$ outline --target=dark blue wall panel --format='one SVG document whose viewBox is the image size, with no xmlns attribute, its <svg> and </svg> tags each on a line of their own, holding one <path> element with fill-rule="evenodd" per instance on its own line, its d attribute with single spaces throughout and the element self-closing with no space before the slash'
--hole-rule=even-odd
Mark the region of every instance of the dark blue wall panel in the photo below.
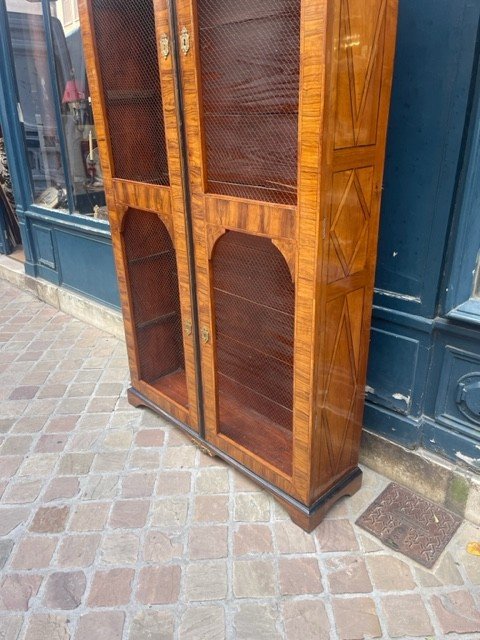
<svg viewBox="0 0 480 640">
<path fill-rule="evenodd" d="M 430 320 L 389 309 L 374 307 L 371 346 L 367 380 L 364 425 L 370 430 L 386 438 L 400 443 L 404 446 L 414 449 L 421 446 L 423 439 L 424 403 L 427 392 L 427 380 L 431 362 L 431 342 L 434 323 Z"/>
<path fill-rule="evenodd" d="M 440 320 L 434 333 L 432 366 L 430 368 L 425 405 L 425 422 L 423 426 L 423 447 L 448 457 L 457 463 L 480 471 L 480 330 L 473 328 L 468 328 L 459 323 L 453 323 Z"/>
<path fill-rule="evenodd" d="M 55 252 L 53 244 L 52 228 L 47 226 L 36 224 L 32 224 L 32 234 L 34 242 L 36 257 L 38 263 L 55 271 L 57 268 Z"/>
<path fill-rule="evenodd" d="M 406 414 L 410 413 L 418 359 L 419 341 L 391 331 L 383 330 L 373 327 L 371 333 L 370 355 L 368 375 L 368 385 L 367 390 L 369 400 L 399 413 Z"/>
<path fill-rule="evenodd" d="M 112 246 L 110 242 L 91 236 L 83 236 L 77 233 L 69 232 L 59 228 L 56 232 L 56 239 L 61 267 L 61 284 L 114 307 L 119 307 L 119 295 L 114 266 Z"/>
<path fill-rule="evenodd" d="M 470 437 L 474 438 L 480 442 L 480 344 L 475 344 L 477 353 L 449 345 L 441 346 L 443 357 L 441 382 L 438 388 L 435 410 L 435 418 L 438 422 L 461 432 Z"/>
<path fill-rule="evenodd" d="M 377 290 L 393 293 L 388 297 L 377 292 L 376 304 L 430 317 L 434 316 L 452 204 L 455 188 L 474 60 L 480 3 L 476 0 L 400 0 L 397 49 L 389 127 L 376 285 Z"/>
<path fill-rule="evenodd" d="M 473 168 L 467 164 L 479 163 L 480 153 L 467 153 L 472 130 L 480 117 L 480 111 L 472 116 L 478 47 L 479 0 L 399 0 L 399 29 L 389 129 L 376 280 L 376 289 L 364 424 L 374 432 L 412 448 L 420 446 L 476 469 L 480 459 L 480 379 L 480 327 L 438 317 L 446 290 L 452 286 L 451 269 L 456 270 L 457 280 L 467 279 L 471 288 L 473 263 L 470 259 L 467 275 L 462 267 L 466 241 L 458 235 L 454 261 L 447 260 L 449 244 L 455 244 L 457 229 L 464 227 L 464 238 L 472 245 L 473 256 L 480 246 L 480 239 L 462 201 L 462 175 Z"/>
</svg>

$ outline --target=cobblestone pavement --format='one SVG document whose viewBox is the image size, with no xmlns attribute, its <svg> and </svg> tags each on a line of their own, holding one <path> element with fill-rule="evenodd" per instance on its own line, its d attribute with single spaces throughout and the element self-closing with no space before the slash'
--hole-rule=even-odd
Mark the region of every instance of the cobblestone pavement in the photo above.
<svg viewBox="0 0 480 640">
<path fill-rule="evenodd" d="M 394 638 L 480 638 L 480 559 L 465 553 L 466 541 L 480 539 L 480 529 L 464 522 L 433 573 L 387 549 L 353 524 L 356 518 L 387 484 L 386 479 L 366 469 L 363 491 L 337 505 L 312 536 L 293 525 L 273 499 L 220 461 L 206 457 L 175 429 L 149 411 L 130 408 L 125 397 L 128 375 L 124 343 L 49 307 L 32 296 L 0 281 L 0 568 L 0 640 L 171 640 L 351 639 L 369 637 Z"/>
</svg>

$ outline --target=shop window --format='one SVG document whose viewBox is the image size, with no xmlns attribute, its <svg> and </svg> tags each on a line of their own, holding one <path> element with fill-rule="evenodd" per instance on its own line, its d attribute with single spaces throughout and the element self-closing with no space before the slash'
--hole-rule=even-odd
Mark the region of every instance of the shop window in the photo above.
<svg viewBox="0 0 480 640">
<path fill-rule="evenodd" d="M 77 0 L 56 0 L 48 3 L 29 0 L 6 0 L 7 14 L 17 88 L 19 117 L 23 126 L 33 202 L 38 205 L 68 213 L 106 218 L 104 189 L 85 67 L 82 42 L 78 18 Z"/>
<path fill-rule="evenodd" d="M 450 318 L 480 325 L 480 210 L 480 66 L 475 79 L 472 106 L 468 127 L 467 141 L 465 150 L 456 206 L 454 224 L 451 237 L 453 250 L 451 254 L 445 301 L 446 315 Z"/>
</svg>

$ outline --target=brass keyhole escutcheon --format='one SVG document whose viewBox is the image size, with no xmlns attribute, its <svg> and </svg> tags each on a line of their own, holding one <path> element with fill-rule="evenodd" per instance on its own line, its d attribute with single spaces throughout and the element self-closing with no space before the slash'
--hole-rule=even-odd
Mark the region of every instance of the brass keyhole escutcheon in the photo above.
<svg viewBox="0 0 480 640">
<path fill-rule="evenodd" d="M 169 39 L 168 35 L 165 33 L 161 35 L 160 40 L 160 47 L 161 53 L 164 59 L 167 59 L 169 54 L 170 48 L 169 43 Z"/>
<path fill-rule="evenodd" d="M 204 327 L 203 327 L 201 331 L 201 334 L 203 342 L 206 344 L 209 342 L 210 338 L 210 334 L 208 328 Z"/>
<path fill-rule="evenodd" d="M 185 56 L 189 52 L 190 48 L 190 38 L 189 33 L 185 25 L 182 29 L 180 37 L 181 47 L 181 49 Z"/>
<path fill-rule="evenodd" d="M 186 320 L 185 323 L 185 332 L 187 336 L 190 336 L 192 333 L 192 324 L 191 320 Z"/>
</svg>

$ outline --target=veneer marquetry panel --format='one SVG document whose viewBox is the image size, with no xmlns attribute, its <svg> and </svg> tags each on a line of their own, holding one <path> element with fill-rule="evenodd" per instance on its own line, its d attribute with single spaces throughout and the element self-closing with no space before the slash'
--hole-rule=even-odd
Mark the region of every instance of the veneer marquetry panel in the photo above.
<svg viewBox="0 0 480 640">
<path fill-rule="evenodd" d="M 370 223 L 374 172 L 373 167 L 364 167 L 333 174 L 332 195 L 332 203 L 329 226 L 330 240 L 328 262 L 328 282 L 335 281 L 361 271 L 365 268 L 368 244 L 369 228 Z"/>
<path fill-rule="evenodd" d="M 340 16 L 337 24 L 338 34 L 337 91 L 335 133 L 335 149 L 376 144 L 382 86 L 383 57 L 386 26 L 387 0 L 340 0 Z"/>
<path fill-rule="evenodd" d="M 210 195 L 205 195 L 205 219 L 208 223 L 230 229 L 245 231 L 257 235 L 262 235 L 274 238 L 283 238 L 295 240 L 296 234 L 296 208 L 260 202 L 217 197 Z"/>
<path fill-rule="evenodd" d="M 171 191 L 170 187 L 160 187 L 148 185 L 140 183 L 114 179 L 113 182 L 113 189 L 115 201 L 119 204 L 147 211 L 159 212 L 163 215 L 171 215 Z"/>
<path fill-rule="evenodd" d="M 327 448 L 332 477 L 336 476 L 344 467 L 340 464 L 346 448 L 350 454 L 349 431 L 352 427 L 356 417 L 354 411 L 357 392 L 357 380 L 359 365 L 359 349 L 363 316 L 364 289 L 359 289 L 326 303 L 327 335 L 325 355 L 327 376 L 324 390 L 325 404 L 323 423 L 327 431 Z"/>
</svg>

